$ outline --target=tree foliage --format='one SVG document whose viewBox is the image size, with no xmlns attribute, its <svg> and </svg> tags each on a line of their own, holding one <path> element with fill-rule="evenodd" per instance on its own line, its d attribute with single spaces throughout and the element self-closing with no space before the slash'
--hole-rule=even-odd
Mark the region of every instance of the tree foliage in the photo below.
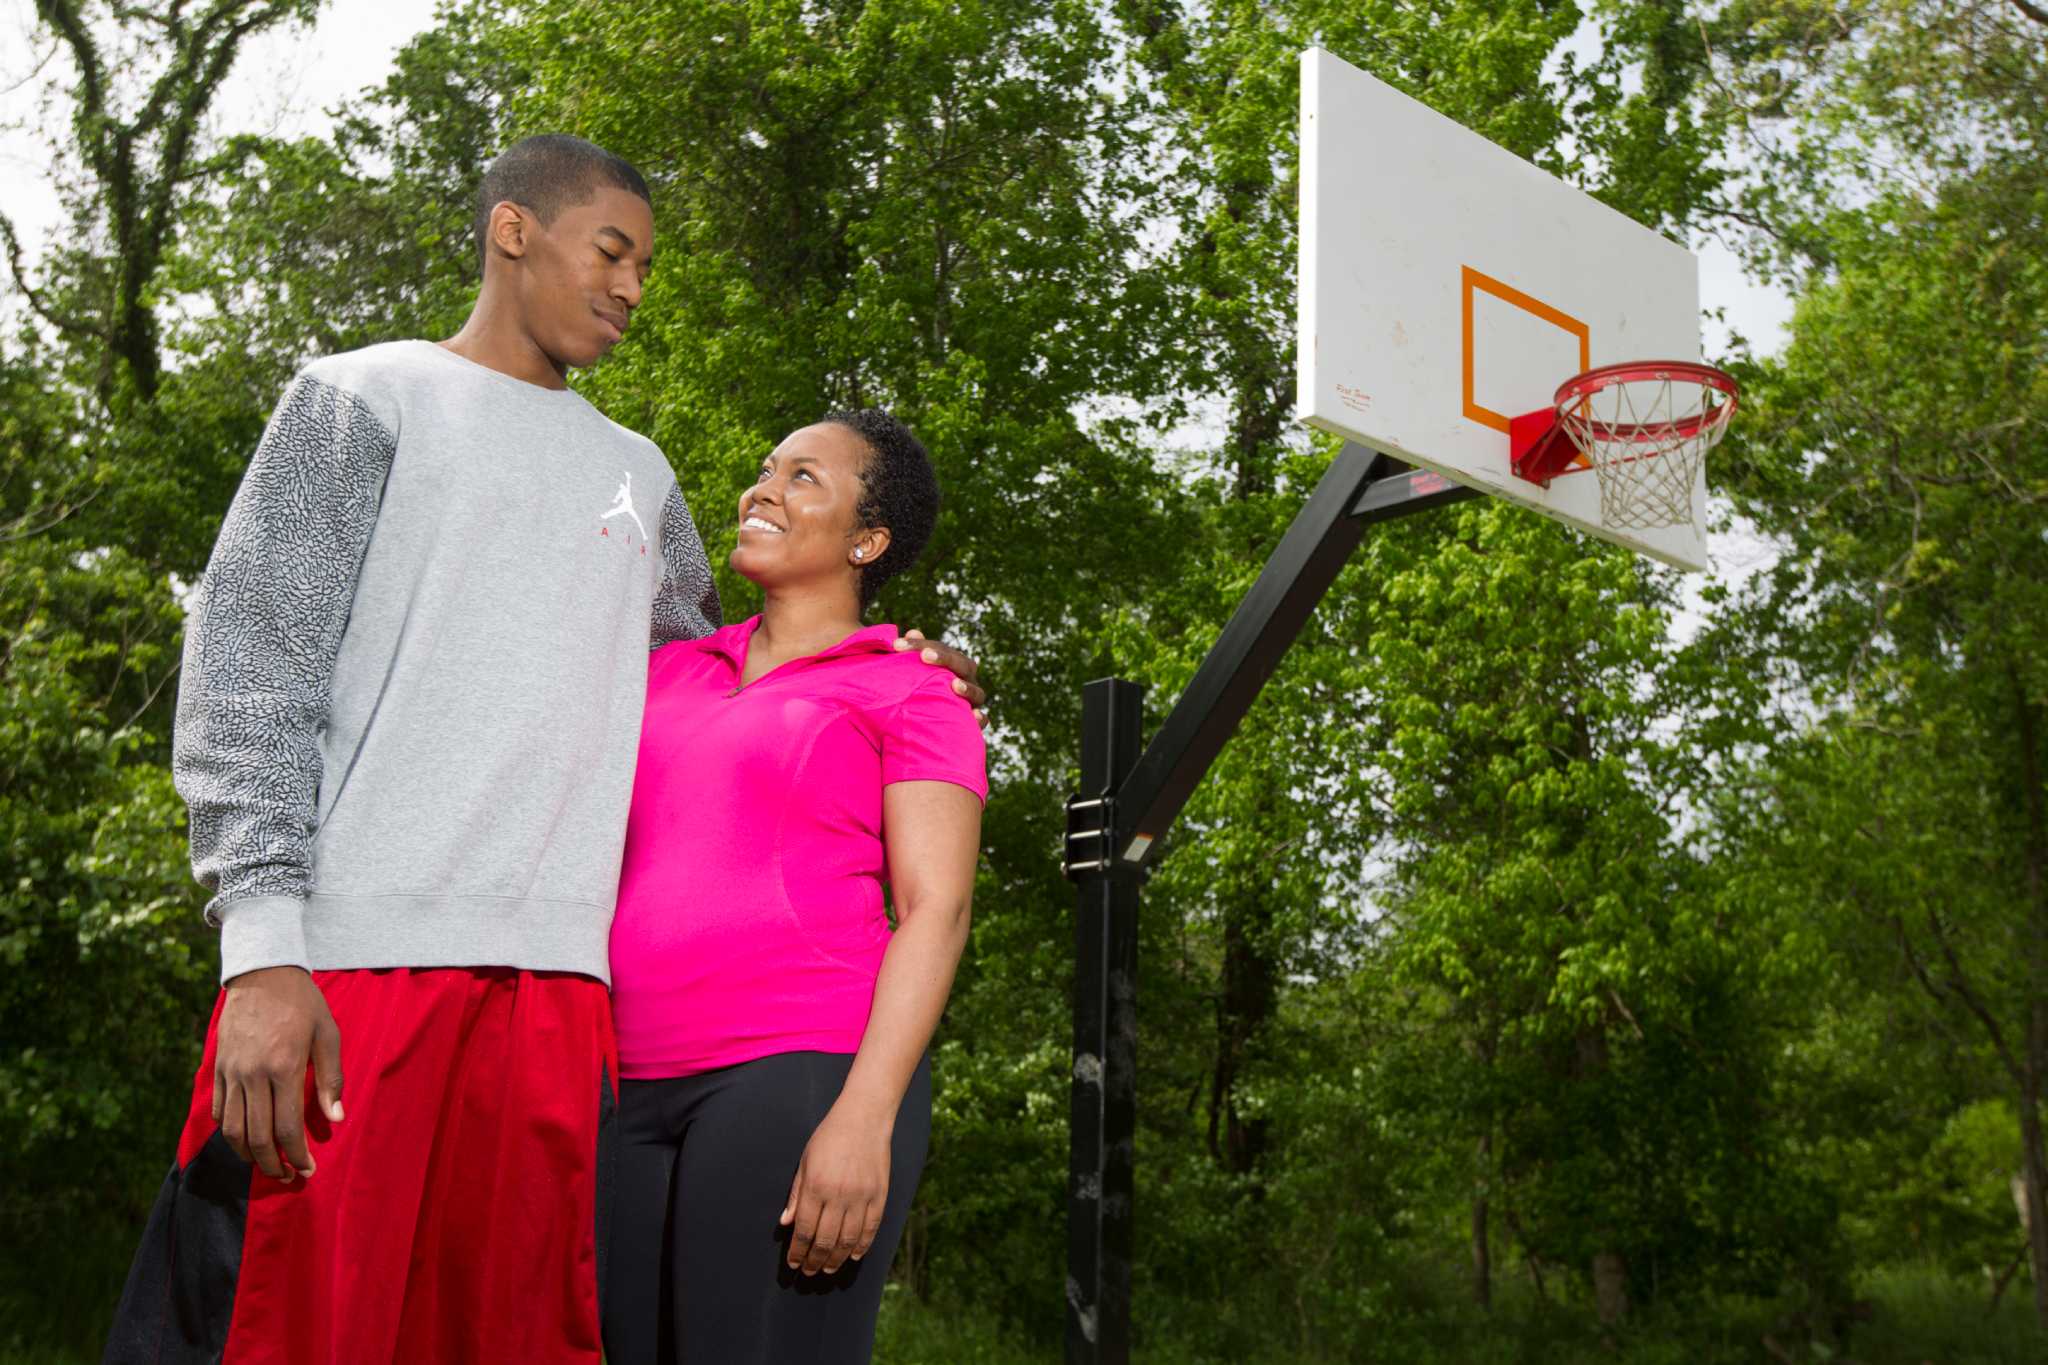
<svg viewBox="0 0 2048 1365">
<path fill-rule="evenodd" d="M 962 641 L 983 660 L 997 698 L 977 926 L 938 1045 L 935 1146 L 897 1271 L 915 1300 L 993 1320 L 1028 1350 L 1052 1349 L 1061 1299 L 1072 894 L 1054 864 L 1083 679 L 1113 673 L 1145 682 L 1155 721 L 1185 684 L 1328 458 L 1292 421 L 1295 59 L 1317 42 L 1654 227 L 1740 233 L 1802 300 L 1782 357 L 1740 358 L 1746 408 L 1715 475 L 1722 504 L 1778 552 L 1766 573 L 1689 600 L 1673 577 L 1513 508 L 1474 503 L 1373 533 L 1198 793 L 1147 889 L 1141 930 L 1140 1333 L 1161 1359 L 1473 1359 L 1489 1312 L 1565 1357 L 1670 1335 L 1705 1360 L 1737 1317 L 1784 1348 L 1866 1350 L 1853 1298 L 1904 1258 L 2013 1283 L 2012 1176 L 2038 1166 L 2048 1024 L 2048 839 L 2041 814 L 2048 311 L 2041 26 L 2025 0 L 1735 0 L 1702 12 L 1653 0 L 1081 4 L 1067 0 L 454 3 L 318 138 L 180 135 L 250 32 L 311 15 L 313 2 L 82 8 L 37 6 L 65 61 L 68 233 L 15 277 L 36 287 L 30 321 L 0 348 L 0 830 L 8 858 L 0 886 L 0 1120 L 9 1233 L 132 1222 L 167 1156 L 214 973 L 164 766 L 182 586 L 193 579 L 274 395 L 310 355 L 458 326 L 476 282 L 468 196 L 493 150 L 525 132 L 570 129 L 634 159 L 654 187 L 658 262 L 631 338 L 577 385 L 668 453 L 721 562 L 733 491 L 772 441 L 832 405 L 887 404 L 926 438 L 948 496 L 937 539 L 880 614 Z"/>
</svg>

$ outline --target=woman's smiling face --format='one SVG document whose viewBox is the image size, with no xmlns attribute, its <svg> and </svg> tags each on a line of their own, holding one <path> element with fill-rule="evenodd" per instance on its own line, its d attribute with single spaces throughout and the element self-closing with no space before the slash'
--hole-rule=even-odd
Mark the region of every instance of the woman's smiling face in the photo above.
<svg viewBox="0 0 2048 1365">
<path fill-rule="evenodd" d="M 887 544 L 887 530 L 860 528 L 857 513 L 863 490 L 862 472 L 871 454 L 860 435 L 838 423 L 825 422 L 803 428 L 786 437 L 764 461 L 755 483 L 743 490 L 738 501 L 739 537 L 729 562 L 736 572 L 765 587 L 785 587 L 805 581 L 830 582 L 839 577 L 855 592 L 859 567 L 874 560 Z"/>
</svg>

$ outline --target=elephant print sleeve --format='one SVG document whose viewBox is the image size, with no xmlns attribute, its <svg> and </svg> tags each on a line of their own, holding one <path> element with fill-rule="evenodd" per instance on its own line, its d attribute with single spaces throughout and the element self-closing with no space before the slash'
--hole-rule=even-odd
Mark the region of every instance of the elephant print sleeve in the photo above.
<svg viewBox="0 0 2048 1365">
<path fill-rule="evenodd" d="M 720 627 L 722 608 L 709 562 L 680 486 L 671 486 L 664 503 L 660 529 L 662 574 L 652 609 L 650 648 L 656 648 L 675 641 L 702 638 Z"/>
<path fill-rule="evenodd" d="M 206 918 L 222 929 L 223 979 L 266 966 L 308 964 L 302 919 L 321 778 L 321 731 L 327 720 L 334 668 L 397 444 L 395 436 L 359 397 L 302 374 L 283 395 L 224 520 L 188 619 L 173 746 L 174 782 L 189 806 L 191 856 L 195 874 L 214 894 Z"/>
</svg>

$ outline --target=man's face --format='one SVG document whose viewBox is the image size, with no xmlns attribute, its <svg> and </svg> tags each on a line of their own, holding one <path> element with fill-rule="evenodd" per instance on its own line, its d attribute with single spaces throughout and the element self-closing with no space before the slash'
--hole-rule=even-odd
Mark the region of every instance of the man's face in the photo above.
<svg viewBox="0 0 2048 1365">
<path fill-rule="evenodd" d="M 587 203 L 564 208 L 550 225 L 525 214 L 525 249 L 520 291 L 522 318 L 535 343 L 559 368 L 590 366 L 620 340 L 641 300 L 643 283 L 652 264 L 654 225 L 649 204 L 631 192 L 606 186 L 598 188 Z"/>
</svg>

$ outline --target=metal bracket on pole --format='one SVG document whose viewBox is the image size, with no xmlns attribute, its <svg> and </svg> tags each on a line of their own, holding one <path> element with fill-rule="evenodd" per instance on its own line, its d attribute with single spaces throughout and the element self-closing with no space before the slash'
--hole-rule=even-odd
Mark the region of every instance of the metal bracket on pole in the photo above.
<svg viewBox="0 0 2048 1365">
<path fill-rule="evenodd" d="M 1076 880 L 1079 873 L 1108 870 L 1114 866 L 1115 798 L 1107 795 L 1087 797 L 1076 795 L 1066 802 L 1065 851 L 1061 873 L 1070 880 Z"/>
</svg>

